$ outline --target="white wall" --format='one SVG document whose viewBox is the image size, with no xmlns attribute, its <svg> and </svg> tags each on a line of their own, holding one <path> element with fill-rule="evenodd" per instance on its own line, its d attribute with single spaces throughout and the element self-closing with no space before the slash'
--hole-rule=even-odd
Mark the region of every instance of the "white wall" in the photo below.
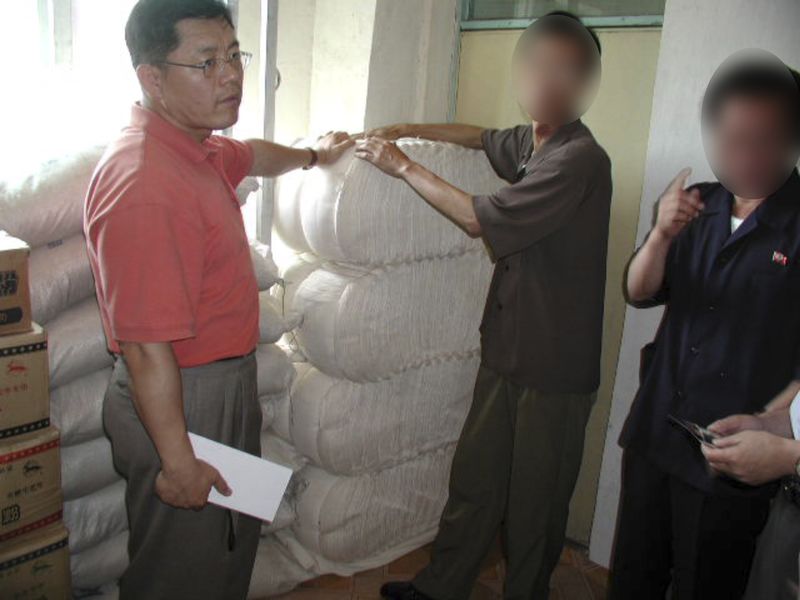
<svg viewBox="0 0 800 600">
<path fill-rule="evenodd" d="M 278 37 L 277 64 L 282 76 L 282 84 L 276 95 L 276 140 L 285 144 L 307 135 L 318 135 L 332 129 L 340 129 L 354 132 L 396 121 L 441 121 L 447 118 L 451 95 L 451 72 L 454 66 L 458 29 L 456 0 L 280 0 L 278 12 Z"/>
<path fill-rule="evenodd" d="M 441 122 L 447 119 L 454 79 L 450 76 L 454 69 L 459 29 L 456 0 L 406 0 L 402 1 L 378 0 L 376 10 L 365 121 L 366 129 L 400 121 L 415 122 Z"/>
<path fill-rule="evenodd" d="M 675 174 L 683 167 L 690 166 L 694 169 L 690 182 L 713 179 L 702 148 L 699 111 L 705 86 L 718 65 L 734 51 L 749 47 L 759 47 L 773 52 L 793 67 L 800 67 L 800 2 L 793 0 L 667 0 L 658 63 L 637 240 L 639 244 L 650 227 L 654 201 Z M 616 443 L 638 385 L 639 349 L 652 339 L 661 316 L 661 309 L 639 310 L 628 308 L 618 365 L 590 548 L 590 558 L 601 565 L 609 565 L 618 503 L 621 451 Z"/>
</svg>

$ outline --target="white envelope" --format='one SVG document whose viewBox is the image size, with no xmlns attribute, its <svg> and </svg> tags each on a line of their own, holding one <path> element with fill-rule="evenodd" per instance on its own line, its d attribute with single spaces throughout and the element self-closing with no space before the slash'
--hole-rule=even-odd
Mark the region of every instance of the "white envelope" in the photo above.
<svg viewBox="0 0 800 600">
<path fill-rule="evenodd" d="M 275 516 L 292 474 L 292 470 L 201 436 L 188 432 L 196 456 L 216 468 L 227 482 L 232 491 L 231 496 L 224 496 L 212 487 L 208 498 L 208 502 L 271 522 Z"/>
</svg>

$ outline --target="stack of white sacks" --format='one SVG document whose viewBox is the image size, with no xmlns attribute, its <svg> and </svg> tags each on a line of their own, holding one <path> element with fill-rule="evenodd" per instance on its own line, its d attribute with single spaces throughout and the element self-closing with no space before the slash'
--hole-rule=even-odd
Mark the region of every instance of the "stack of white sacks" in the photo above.
<svg viewBox="0 0 800 600">
<path fill-rule="evenodd" d="M 298 374 L 290 396 L 277 403 L 275 417 L 267 433 L 274 433 L 296 469 L 290 501 L 292 523 L 267 539 L 260 549 L 251 589 L 253 597 L 284 591 L 300 581 L 327 572 L 347 574 L 382 564 L 432 539 L 447 495 L 447 480 L 454 447 L 468 408 L 479 359 L 478 327 L 492 267 L 483 245 L 440 216 L 402 182 L 390 178 L 349 154 L 333 167 L 292 174 L 282 179 L 275 214 L 276 233 L 298 254 L 284 266 L 284 306 L 301 315 L 302 323 L 287 342 L 303 362 L 296 362 Z M 403 140 L 398 145 L 413 158 L 447 180 L 472 193 L 490 193 L 502 185 L 482 153 L 446 144 Z"/>
<path fill-rule="evenodd" d="M 64 521 L 70 532 L 72 580 L 77 592 L 112 588 L 127 564 L 127 522 L 124 500 L 125 483 L 113 468 L 110 445 L 102 428 L 102 402 L 114 362 L 106 347 L 82 230 L 83 201 L 92 172 L 103 150 L 99 146 L 61 160 L 50 161 L 19 182 L 0 182 L 0 227 L 31 245 L 30 273 L 33 318 L 48 331 L 52 422 L 61 430 Z M 266 427 L 273 421 L 277 405 L 288 406 L 288 394 L 296 373 L 290 359 L 275 343 L 298 323 L 291 315 L 285 314 L 269 291 L 279 280 L 269 247 L 253 242 L 251 254 L 260 292 L 260 342 L 257 352 L 259 393 Z M 265 433 L 264 456 L 285 464 L 283 442 Z M 258 186 L 248 179 L 239 188 L 241 202 Z M 279 528 L 290 513 L 288 506 L 282 506 L 273 528 Z"/>
</svg>

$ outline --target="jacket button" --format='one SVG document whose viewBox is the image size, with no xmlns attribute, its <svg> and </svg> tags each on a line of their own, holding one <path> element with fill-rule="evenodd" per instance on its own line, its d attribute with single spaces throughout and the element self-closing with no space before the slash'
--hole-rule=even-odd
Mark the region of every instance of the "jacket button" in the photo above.
<svg viewBox="0 0 800 600">
<path fill-rule="evenodd" d="M 690 348 L 690 352 L 694 355 L 698 355 L 700 352 L 699 348 L 695 347 L 697 346 L 693 346 Z"/>
</svg>

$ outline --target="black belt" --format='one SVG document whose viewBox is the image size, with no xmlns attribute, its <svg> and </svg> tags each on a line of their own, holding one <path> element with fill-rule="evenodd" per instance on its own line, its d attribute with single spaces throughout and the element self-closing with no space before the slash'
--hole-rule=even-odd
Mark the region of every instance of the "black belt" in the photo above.
<svg viewBox="0 0 800 600">
<path fill-rule="evenodd" d="M 783 479 L 781 483 L 781 487 L 786 497 L 794 504 L 800 508 L 800 479 L 796 476 L 791 476 Z"/>
</svg>

